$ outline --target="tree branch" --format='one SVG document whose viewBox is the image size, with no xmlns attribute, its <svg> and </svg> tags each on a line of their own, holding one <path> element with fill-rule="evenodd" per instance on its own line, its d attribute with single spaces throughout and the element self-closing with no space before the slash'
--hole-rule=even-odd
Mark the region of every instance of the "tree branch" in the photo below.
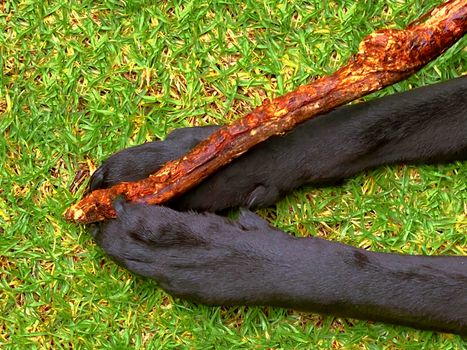
<svg viewBox="0 0 467 350">
<path fill-rule="evenodd" d="M 358 53 L 343 67 L 332 75 L 324 77 L 308 85 L 301 86 L 296 90 L 270 101 L 266 100 L 258 107 L 243 118 L 235 121 L 230 125 L 224 126 L 180 159 L 169 162 L 156 173 L 141 181 L 121 183 L 110 188 L 94 191 L 66 211 L 65 216 L 67 220 L 83 223 L 89 223 L 115 217 L 116 213 L 112 206 L 112 201 L 119 196 L 124 196 L 127 200 L 155 204 L 162 203 L 186 191 L 200 182 L 209 175 L 260 142 L 273 135 L 282 134 L 290 130 L 296 125 L 312 117 L 406 78 L 441 54 L 467 32 L 467 0 L 451 0 L 435 8 L 411 24 L 404 30 L 389 29 L 377 31 L 366 37 L 360 45 Z"/>
</svg>

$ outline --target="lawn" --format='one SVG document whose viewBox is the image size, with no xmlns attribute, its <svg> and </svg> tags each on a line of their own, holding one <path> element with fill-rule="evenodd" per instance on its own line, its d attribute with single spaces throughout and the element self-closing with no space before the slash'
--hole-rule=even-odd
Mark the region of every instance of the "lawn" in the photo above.
<svg viewBox="0 0 467 350">
<path fill-rule="evenodd" d="M 158 288 L 155 282 L 128 273 L 107 258 L 94 243 L 86 228 L 64 221 L 62 212 L 82 195 L 84 183 L 76 193 L 68 190 L 77 171 L 92 171 L 108 156 L 122 148 L 160 138 L 177 128 L 195 125 L 223 124 L 241 116 L 265 99 L 279 96 L 315 78 L 331 73 L 346 62 L 366 34 L 383 27 L 401 28 L 441 1 L 383 1 L 193 1 L 7 1 L 0 3 L 0 201 L 0 345 L 2 349 L 87 349 L 228 348 L 460 349 L 464 346 L 461 337 L 378 323 L 331 317 L 274 308 L 244 307 L 237 308 L 207 307 L 172 298 Z M 467 254 L 467 161 L 443 165 L 384 167 L 358 175 L 337 187 L 307 188 L 289 195 L 273 208 L 259 211 L 275 225 L 295 235 L 317 235 L 372 250 L 413 254 Z M 368 99 L 449 79 L 467 72 L 466 38 L 410 79 L 372 95 Z"/>
</svg>

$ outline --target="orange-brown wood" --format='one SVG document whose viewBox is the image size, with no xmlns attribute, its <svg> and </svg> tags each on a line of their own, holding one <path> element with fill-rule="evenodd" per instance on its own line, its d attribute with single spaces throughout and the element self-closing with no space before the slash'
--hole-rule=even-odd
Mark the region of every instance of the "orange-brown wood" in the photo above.
<svg viewBox="0 0 467 350">
<path fill-rule="evenodd" d="M 221 128 L 183 157 L 167 163 L 156 173 L 141 181 L 121 183 L 108 189 L 94 191 L 66 211 L 65 216 L 68 220 L 83 223 L 90 223 L 115 217 L 112 201 L 121 195 L 128 200 L 153 204 L 162 203 L 186 191 L 200 182 L 209 175 L 260 142 L 273 135 L 282 134 L 290 130 L 296 125 L 312 117 L 406 78 L 441 54 L 467 32 L 467 0 L 451 0 L 435 8 L 410 25 L 404 30 L 388 29 L 378 31 L 366 37 L 360 45 L 358 53 L 342 68 L 333 74 L 272 100 L 266 100 L 258 107 L 243 118 Z"/>
</svg>

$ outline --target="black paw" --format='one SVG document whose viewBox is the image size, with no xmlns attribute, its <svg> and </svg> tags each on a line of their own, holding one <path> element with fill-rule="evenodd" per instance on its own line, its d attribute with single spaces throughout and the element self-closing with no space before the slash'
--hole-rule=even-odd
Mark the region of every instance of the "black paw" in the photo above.
<svg viewBox="0 0 467 350">
<path fill-rule="evenodd" d="M 273 280 L 278 274 L 274 272 L 274 265 L 276 261 L 280 263 L 281 252 L 289 237 L 269 227 L 267 223 L 252 213 L 243 212 L 237 222 L 212 214 L 182 213 L 165 207 L 126 203 L 118 200 L 115 204 L 118 218 L 104 223 L 95 237 L 96 241 L 111 258 L 133 272 L 156 280 L 163 289 L 176 296 L 208 304 L 236 304 L 248 301 L 252 303 L 265 297 L 264 290 L 272 289 L 274 284 Z"/>
<path fill-rule="evenodd" d="M 91 191 L 102 188 L 106 188 L 121 182 L 130 181 L 136 181 L 147 177 L 158 170 L 161 166 L 167 162 L 178 158 L 189 151 L 193 147 L 211 134 L 218 127 L 196 127 L 194 128 L 188 128 L 178 129 L 169 134 L 166 140 L 152 142 L 126 149 L 116 153 L 108 158 L 93 174 L 91 178 L 89 187 Z"/>
</svg>

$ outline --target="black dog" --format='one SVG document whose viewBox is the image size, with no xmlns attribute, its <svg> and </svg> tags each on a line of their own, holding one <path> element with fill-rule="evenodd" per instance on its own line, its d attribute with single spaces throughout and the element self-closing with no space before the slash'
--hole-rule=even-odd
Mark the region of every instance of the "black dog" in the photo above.
<svg viewBox="0 0 467 350">
<path fill-rule="evenodd" d="M 295 238 L 273 228 L 253 213 L 243 210 L 236 222 L 214 214 L 183 213 L 165 207 L 116 202 L 117 218 L 102 225 L 95 239 L 109 256 L 133 272 L 155 279 L 163 289 L 176 296 L 211 305 L 270 305 L 394 323 L 463 334 L 467 334 L 467 257 L 444 257 L 410 256 L 370 252 L 317 238 Z M 260 207 L 271 205 L 284 194 L 305 183 L 327 183 L 343 179 L 365 169 L 388 163 L 439 162 L 467 159 L 467 76 L 443 83 L 371 101 L 341 108 L 303 124 L 285 136 L 272 138 L 251 150 L 186 194 L 169 204 L 172 208 L 218 211 L 237 206 Z M 167 161 L 182 155 L 212 132 L 216 127 L 177 129 L 164 142 L 155 142 L 128 149 L 111 156 L 95 173 L 91 180 L 91 189 L 103 188 L 119 182 L 144 178 Z"/>
</svg>

